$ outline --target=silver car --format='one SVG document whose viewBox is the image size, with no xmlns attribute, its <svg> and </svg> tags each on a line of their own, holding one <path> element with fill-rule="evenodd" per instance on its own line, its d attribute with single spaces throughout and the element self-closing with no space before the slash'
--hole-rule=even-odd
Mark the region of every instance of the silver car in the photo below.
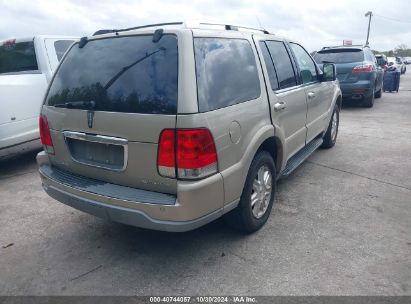
<svg viewBox="0 0 411 304">
<path fill-rule="evenodd" d="M 189 231 L 225 215 L 228 223 L 245 232 L 253 232 L 262 227 L 269 217 L 273 203 L 277 180 L 288 175 L 319 147 L 330 148 L 335 144 L 338 131 L 341 91 L 335 77 L 334 64 L 326 64 L 320 69 L 301 45 L 271 34 L 266 31 L 223 24 L 197 24 L 173 23 L 143 26 L 131 29 L 100 31 L 92 37 L 85 37 L 73 45 L 64 57 L 50 85 L 41 110 L 40 129 L 44 151 L 38 154 L 37 159 L 44 189 L 51 197 L 70 206 L 105 219 L 145 228 L 168 231 Z"/>
</svg>

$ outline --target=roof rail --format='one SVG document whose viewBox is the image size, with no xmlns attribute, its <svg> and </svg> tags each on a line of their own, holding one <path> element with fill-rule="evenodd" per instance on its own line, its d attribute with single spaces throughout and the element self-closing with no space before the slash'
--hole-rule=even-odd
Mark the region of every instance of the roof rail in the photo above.
<svg viewBox="0 0 411 304">
<path fill-rule="evenodd" d="M 174 25 L 184 25 L 184 22 L 170 22 L 168 23 L 163 23 L 144 25 L 135 27 L 120 29 L 104 29 L 96 31 L 93 35 L 93 36 L 106 34 L 109 33 L 116 33 L 121 32 L 134 30 L 146 28 L 156 27 Z"/>
<path fill-rule="evenodd" d="M 257 28 L 241 25 L 235 25 L 231 24 L 223 23 L 208 21 L 200 21 L 192 20 L 185 23 L 188 28 L 202 28 L 201 25 L 218 26 L 222 26 L 226 30 L 240 31 L 241 29 L 254 31 L 261 32 L 265 34 L 270 34 L 267 30 L 259 28 Z"/>
<path fill-rule="evenodd" d="M 176 25 L 180 25 L 186 28 L 199 28 L 197 29 L 203 28 L 202 25 L 217 26 L 222 26 L 225 30 L 240 31 L 241 29 L 245 30 L 261 32 L 265 34 L 271 34 L 267 30 L 258 28 L 248 27 L 250 26 L 235 25 L 222 23 L 218 23 L 207 21 L 188 21 L 184 22 L 181 21 L 177 22 L 173 22 L 153 24 L 138 26 L 129 28 L 119 29 L 104 29 L 96 31 L 93 36 L 106 34 L 109 33 L 116 33 L 121 32 L 141 29 L 148 28 L 165 26 Z"/>
</svg>

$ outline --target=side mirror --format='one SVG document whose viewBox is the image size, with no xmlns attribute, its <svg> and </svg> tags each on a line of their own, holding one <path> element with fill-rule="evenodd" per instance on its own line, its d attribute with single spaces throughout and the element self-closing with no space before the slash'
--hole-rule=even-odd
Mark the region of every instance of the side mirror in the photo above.
<svg viewBox="0 0 411 304">
<path fill-rule="evenodd" d="M 323 81 L 335 81 L 336 79 L 336 68 L 335 64 L 331 63 L 324 63 L 323 66 L 322 71 L 323 69 Z"/>
</svg>

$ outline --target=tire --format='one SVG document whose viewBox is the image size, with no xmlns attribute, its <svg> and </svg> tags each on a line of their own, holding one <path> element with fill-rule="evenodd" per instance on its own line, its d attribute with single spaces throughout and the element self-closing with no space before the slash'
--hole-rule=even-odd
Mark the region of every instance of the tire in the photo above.
<svg viewBox="0 0 411 304">
<path fill-rule="evenodd" d="M 262 151 L 257 153 L 252 162 L 247 176 L 240 200 L 239 205 L 224 217 L 228 225 L 245 233 L 252 233 L 260 229 L 267 221 L 270 215 L 274 199 L 276 187 L 276 174 L 275 165 L 273 159 L 269 153 L 265 151 Z M 269 178 L 270 176 L 272 180 L 267 182 L 270 188 L 261 183 L 261 195 L 264 199 L 260 200 L 258 199 L 259 193 L 254 189 L 260 185 L 256 182 L 258 179 L 265 180 Z M 252 197 L 254 196 L 258 197 L 254 201 L 254 205 L 252 205 Z M 270 172 L 270 175 L 266 176 L 266 172 Z M 268 198 L 268 192 L 271 197 Z M 259 175 L 263 172 L 262 176 Z"/>
<path fill-rule="evenodd" d="M 382 87 L 380 90 L 375 93 L 375 98 L 381 98 L 382 94 Z"/>
<path fill-rule="evenodd" d="M 376 92 L 372 93 L 370 97 L 368 97 L 365 101 L 364 99 L 363 105 L 368 108 L 372 108 L 374 104 L 375 97 L 375 93 Z M 373 92 L 375 89 L 376 88 L 373 88 Z"/>
<path fill-rule="evenodd" d="M 331 117 L 329 125 L 325 134 L 323 138 L 323 142 L 321 146 L 323 148 L 328 149 L 334 146 L 336 142 L 338 133 L 339 123 L 339 109 L 338 105 L 335 105 L 333 113 Z M 333 123 L 335 123 L 335 130 L 333 130 Z"/>
</svg>

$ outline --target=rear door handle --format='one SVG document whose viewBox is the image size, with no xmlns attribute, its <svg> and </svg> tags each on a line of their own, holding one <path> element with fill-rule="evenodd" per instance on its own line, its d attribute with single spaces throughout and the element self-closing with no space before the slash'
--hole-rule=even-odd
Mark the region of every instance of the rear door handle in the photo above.
<svg viewBox="0 0 411 304">
<path fill-rule="evenodd" d="M 311 99 L 315 98 L 316 94 L 313 92 L 308 92 L 308 94 L 307 94 L 309 99 Z"/>
<path fill-rule="evenodd" d="M 282 110 L 286 108 L 286 103 L 282 101 L 280 102 L 278 102 L 274 104 L 274 111 L 277 112 Z"/>
</svg>

